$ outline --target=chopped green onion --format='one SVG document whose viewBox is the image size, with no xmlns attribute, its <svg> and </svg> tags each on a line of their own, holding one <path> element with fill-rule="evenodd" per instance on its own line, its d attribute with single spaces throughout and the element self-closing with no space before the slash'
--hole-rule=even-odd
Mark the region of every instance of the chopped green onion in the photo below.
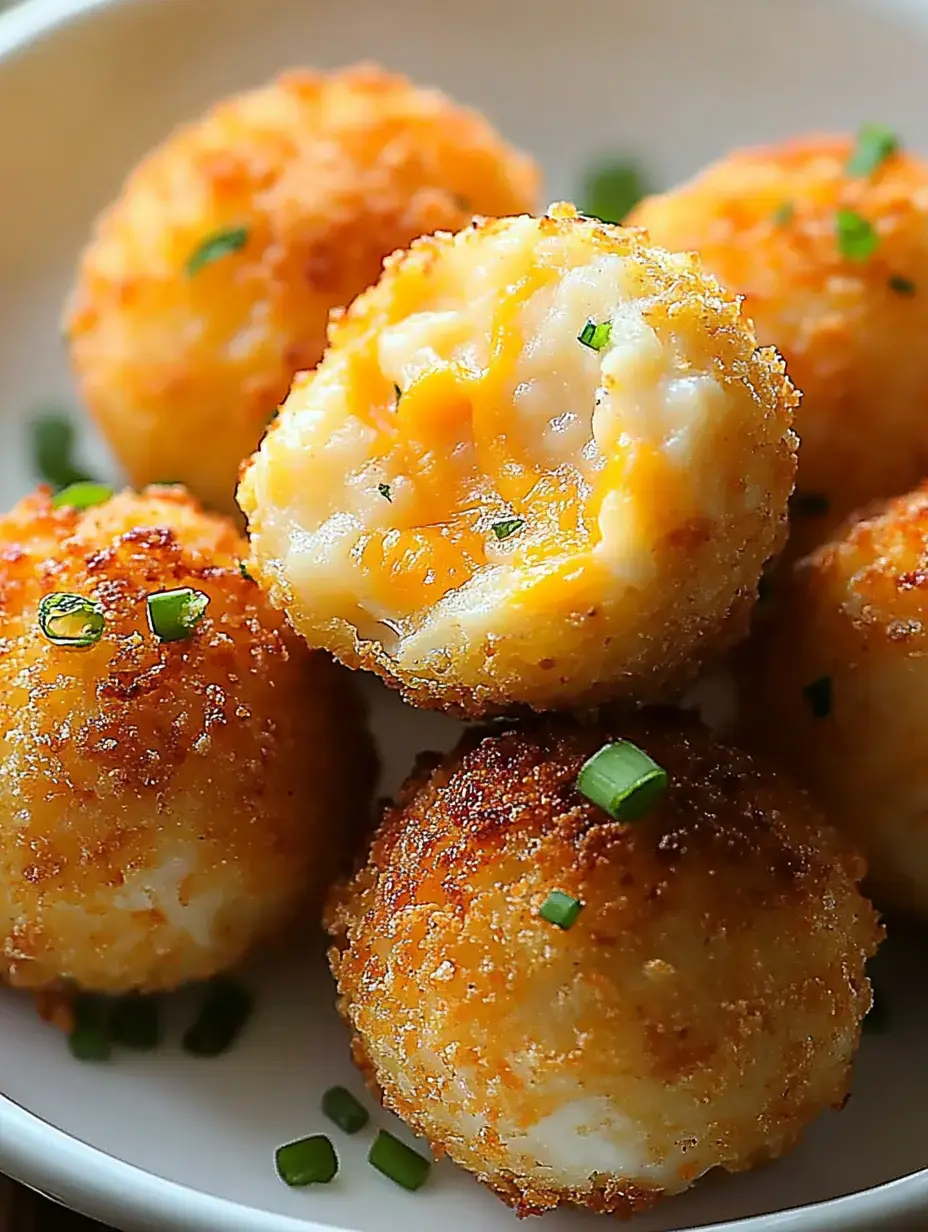
<svg viewBox="0 0 928 1232">
<path fill-rule="evenodd" d="M 402 390 L 398 384 L 394 384 L 394 389 L 395 407 L 399 405 L 400 400 L 402 396 Z"/>
<path fill-rule="evenodd" d="M 848 161 L 846 169 L 849 175 L 857 177 L 867 177 L 880 167 L 882 163 L 899 149 L 900 143 L 898 136 L 885 126 L 869 123 L 862 125 L 858 133 L 855 147 Z"/>
<path fill-rule="evenodd" d="M 578 336 L 578 342 L 597 352 L 609 344 L 612 328 L 612 321 L 596 323 L 589 318 Z"/>
<path fill-rule="evenodd" d="M 322 1096 L 322 1112 L 347 1134 L 355 1134 L 366 1126 L 370 1118 L 368 1110 L 343 1086 L 335 1086 L 328 1089 Z"/>
<path fill-rule="evenodd" d="M 392 498 L 391 489 L 389 485 L 385 483 L 378 483 L 378 491 L 381 496 L 385 498 L 388 502 L 392 503 Z"/>
<path fill-rule="evenodd" d="M 74 1005 L 74 1025 L 68 1037 L 69 1048 L 72 1055 L 78 1060 L 99 1062 L 108 1060 L 110 1055 L 110 1042 L 108 1034 L 104 1005 L 101 998 L 93 996 L 79 996 Z"/>
<path fill-rule="evenodd" d="M 519 530 L 525 523 L 523 518 L 514 518 L 493 523 L 490 528 L 499 541 L 503 541 L 509 538 Z"/>
<path fill-rule="evenodd" d="M 588 173 L 585 179 L 581 194 L 584 213 L 608 223 L 619 223 L 648 191 L 642 174 L 636 165 L 627 159 L 602 164 Z"/>
<path fill-rule="evenodd" d="M 115 1043 L 138 1050 L 151 1050 L 157 1048 L 161 1041 L 161 1029 L 158 1002 L 151 997 L 138 994 L 130 994 L 117 999 L 111 1007 L 108 1023 L 109 1033 Z"/>
<path fill-rule="evenodd" d="M 250 992 L 230 979 L 216 979 L 208 988 L 197 1019 L 187 1030 L 182 1041 L 185 1050 L 195 1055 L 203 1057 L 215 1057 L 226 1051 L 235 1041 L 244 1027 L 254 1008 L 254 998 Z"/>
<path fill-rule="evenodd" d="M 48 411 L 37 414 L 31 424 L 32 468 L 37 477 L 57 489 L 66 488 L 71 485 L 89 480 L 90 476 L 76 464 L 73 458 L 75 443 L 75 429 L 70 419 L 64 412 Z"/>
<path fill-rule="evenodd" d="M 803 696 L 813 716 L 818 719 L 825 718 L 831 714 L 833 703 L 833 685 L 832 678 L 828 676 L 822 676 L 803 687 Z"/>
<path fill-rule="evenodd" d="M 239 570 L 241 575 L 244 580 L 251 582 L 255 580 L 250 573 L 244 560 L 239 559 Z"/>
<path fill-rule="evenodd" d="M 105 627 L 105 615 L 101 606 L 95 601 L 80 595 L 64 592 L 54 592 L 44 596 L 38 605 L 38 624 L 43 635 L 54 645 L 67 648 L 80 649 L 89 647 L 100 641 Z"/>
<path fill-rule="evenodd" d="M 107 485 L 90 481 L 81 481 L 72 484 L 58 492 L 52 499 L 53 508 L 61 508 L 65 507 L 80 510 L 87 509 L 110 500 L 114 494 L 113 489 Z"/>
<path fill-rule="evenodd" d="M 171 642 L 189 638 L 205 613 L 210 601 L 209 596 L 200 591 L 188 587 L 152 593 L 146 598 L 150 629 L 161 642 Z"/>
<path fill-rule="evenodd" d="M 917 288 L 915 282 L 903 276 L 897 275 L 893 275 L 889 277 L 888 282 L 889 288 L 898 294 L 906 296 L 912 296 L 916 294 Z"/>
<path fill-rule="evenodd" d="M 381 1130 L 369 1151 L 368 1160 L 373 1167 L 402 1187 L 411 1191 L 417 1190 L 426 1182 L 432 1163 L 386 1130 Z"/>
<path fill-rule="evenodd" d="M 789 511 L 792 516 L 808 516 L 813 517 L 824 516 L 829 512 L 830 504 L 828 497 L 824 494 L 819 493 L 795 491 L 789 498 Z"/>
<path fill-rule="evenodd" d="M 292 1187 L 306 1186 L 310 1184 L 331 1182 L 337 1174 L 339 1165 L 333 1143 L 324 1135 L 314 1135 L 280 1146 L 275 1153 L 275 1162 L 278 1175 L 285 1184 Z"/>
<path fill-rule="evenodd" d="M 869 1034 L 883 1034 L 888 1031 L 890 1024 L 890 1017 L 885 999 L 873 988 L 871 1008 L 864 1019 L 862 1025 L 863 1030 Z"/>
<path fill-rule="evenodd" d="M 869 221 L 854 211 L 846 209 L 840 209 L 836 211 L 835 222 L 838 247 L 842 255 L 851 261 L 867 261 L 879 248 L 879 238 L 875 229 Z"/>
<path fill-rule="evenodd" d="M 784 201 L 773 214 L 773 220 L 776 226 L 786 226 L 791 222 L 795 214 L 795 206 L 793 202 L 789 201 Z"/>
<path fill-rule="evenodd" d="M 555 890 L 550 893 L 540 908 L 539 913 L 544 919 L 564 930 L 570 929 L 576 921 L 583 907 L 582 902 L 559 890 Z"/>
<path fill-rule="evenodd" d="M 195 249 L 186 262 L 186 274 L 192 277 L 207 265 L 227 255 L 240 251 L 248 241 L 248 229 L 244 227 L 235 227 L 218 231 L 206 239 Z"/>
<path fill-rule="evenodd" d="M 635 821 L 641 819 L 654 808 L 666 790 L 669 782 L 667 772 L 638 747 L 627 741 L 622 740 L 606 745 L 584 763 L 576 781 L 578 791 L 619 821 Z"/>
</svg>

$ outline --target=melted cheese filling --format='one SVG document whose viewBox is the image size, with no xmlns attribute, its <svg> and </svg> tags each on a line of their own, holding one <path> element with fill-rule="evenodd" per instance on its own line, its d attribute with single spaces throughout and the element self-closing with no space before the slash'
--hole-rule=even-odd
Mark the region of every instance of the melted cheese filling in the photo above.
<svg viewBox="0 0 928 1232">
<path fill-rule="evenodd" d="M 284 572 L 295 588 L 309 587 L 321 619 L 351 616 L 361 638 L 380 642 L 397 657 L 414 659 L 447 645 L 443 621 L 487 623 L 480 618 L 502 601 L 523 610 L 544 611 L 552 595 L 572 591 L 577 602 L 608 588 L 643 588 L 655 577 L 654 546 L 681 525 L 723 513 L 726 495 L 711 484 L 714 427 L 724 392 L 712 370 L 692 371 L 672 340 L 660 339 L 647 320 L 654 300 L 641 292 L 640 277 L 628 261 L 588 232 L 572 237 L 539 233 L 537 221 L 525 218 L 473 245 L 458 241 L 422 277 L 395 277 L 392 301 L 383 326 L 333 352 L 309 385 L 307 404 L 279 427 L 293 448 L 326 460 L 327 485 L 269 493 L 293 518 L 286 537 Z M 587 321 L 612 323 L 608 343 L 598 351 L 577 340 Z"/>
</svg>

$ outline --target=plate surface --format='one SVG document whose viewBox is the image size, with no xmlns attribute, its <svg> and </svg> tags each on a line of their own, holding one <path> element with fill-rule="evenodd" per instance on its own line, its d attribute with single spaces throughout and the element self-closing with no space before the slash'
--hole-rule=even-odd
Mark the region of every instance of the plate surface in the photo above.
<svg viewBox="0 0 928 1232">
<path fill-rule="evenodd" d="M 570 196 L 594 155 L 616 151 L 640 155 L 657 185 L 673 182 L 733 145 L 811 128 L 854 126 L 865 117 L 893 124 L 913 145 L 928 150 L 923 68 L 928 50 L 928 7 L 919 0 L 647 0 L 580 6 L 549 0 L 470 0 L 466 6 L 411 0 L 356 0 L 339 6 L 316 0 L 37 0 L 0 19 L 0 474 L 3 507 L 28 490 L 25 425 L 35 404 L 72 399 L 56 322 L 73 263 L 94 214 L 113 195 L 128 166 L 173 125 L 224 93 L 255 84 L 288 64 L 334 65 L 372 56 L 482 107 L 510 138 L 532 150 L 546 166 L 550 197 Z M 261 1008 L 241 1047 L 215 1062 L 198 1062 L 173 1049 L 99 1068 L 73 1062 L 57 1033 L 38 1022 L 27 999 L 0 993 L 0 1168 L 125 1229 L 182 1229 L 186 1232 L 278 1232 L 313 1229 L 514 1232 L 516 1218 L 454 1166 L 441 1164 L 424 1192 L 408 1196 L 365 1166 L 368 1136 L 339 1141 L 343 1172 L 326 1190 L 290 1192 L 274 1176 L 271 1153 L 278 1142 L 323 1128 L 318 1094 L 335 1080 L 360 1085 L 350 1065 L 319 940 L 306 954 L 263 961 L 254 972 Z M 875 972 L 893 1013 L 890 1034 L 865 1039 L 848 1110 L 821 1118 L 791 1158 L 748 1176 L 709 1179 L 692 1193 L 634 1222 L 639 1232 L 721 1225 L 752 1216 L 742 1232 L 846 1232 L 928 1224 L 928 1173 L 904 1178 L 928 1163 L 928 1077 L 923 1042 L 928 1035 L 928 983 L 924 978 L 925 939 L 896 931 Z M 405 775 L 417 750 L 453 743 L 456 723 L 407 710 L 373 682 L 370 688 L 390 789 Z M 545 1219 L 547 1232 L 575 1232 L 603 1225 L 590 1216 L 564 1212 Z M 102 470 L 106 455 L 88 436 L 87 455 Z"/>
</svg>

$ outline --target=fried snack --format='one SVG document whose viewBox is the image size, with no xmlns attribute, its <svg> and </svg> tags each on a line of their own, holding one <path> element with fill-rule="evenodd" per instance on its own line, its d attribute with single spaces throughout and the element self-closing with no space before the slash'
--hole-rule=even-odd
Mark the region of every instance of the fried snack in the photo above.
<svg viewBox="0 0 928 1232">
<path fill-rule="evenodd" d="M 741 703 L 748 738 L 771 752 L 809 786 L 835 824 L 847 830 L 868 857 L 870 886 L 879 903 L 928 918 L 928 645 L 928 484 L 868 511 L 842 528 L 834 540 L 794 566 L 775 588 L 769 609 L 741 663 Z"/>
<path fill-rule="evenodd" d="M 923 343 L 928 321 L 928 166 L 918 155 L 892 150 L 892 135 L 871 131 L 858 138 L 811 136 L 733 152 L 682 187 L 642 202 L 630 220 L 649 229 L 654 241 L 675 250 L 696 250 L 728 289 L 743 294 L 760 342 L 777 346 L 787 361 L 789 374 L 804 395 L 795 425 L 801 440 L 799 476 L 792 511 L 790 554 L 794 559 L 826 539 L 846 515 L 869 501 L 907 491 L 928 472 L 928 350 Z"/>
<path fill-rule="evenodd" d="M 46 490 L 27 498 L 0 521 L 0 728 L 0 979 L 31 990 L 71 986 L 104 993 L 167 989 L 223 971 L 296 917 L 334 874 L 370 789 L 371 752 L 350 682 L 326 657 L 309 653 L 239 569 L 244 544 L 228 520 L 205 514 L 180 489 L 151 489 L 140 495 L 125 493 L 86 511 L 54 507 Z M 183 640 L 160 643 L 149 625 L 147 595 L 188 586 L 209 597 L 207 611 Z M 41 597 L 62 592 L 92 600 L 105 618 L 102 637 L 86 647 L 49 640 L 79 637 L 84 626 L 78 614 L 44 624 L 38 612 Z"/>
<path fill-rule="evenodd" d="M 737 303 L 693 259 L 650 247 L 644 235 L 581 217 L 568 205 L 543 216 L 476 222 L 462 233 L 425 238 L 389 260 L 380 282 L 331 327 L 328 353 L 315 373 L 300 378 L 243 478 L 238 498 L 249 521 L 255 572 L 311 645 L 325 647 L 348 665 L 373 669 L 413 703 L 475 716 L 527 705 L 539 709 L 588 705 L 613 696 L 643 702 L 677 694 L 707 658 L 718 654 L 744 631 L 763 564 L 781 545 L 795 465 L 791 413 L 797 398 L 775 350 L 761 350 Z"/>
<path fill-rule="evenodd" d="M 713 1167 L 739 1171 L 789 1150 L 813 1116 L 844 1101 L 861 1021 L 872 1001 L 864 964 L 881 939 L 875 913 L 856 888 L 864 862 L 844 849 L 800 790 L 677 714 L 646 714 L 625 723 L 583 727 L 555 718 L 536 726 L 471 733 L 455 753 L 421 764 L 383 820 L 365 864 L 332 894 L 327 915 L 340 1009 L 352 1028 L 354 1058 L 384 1103 L 433 1145 L 467 1168 L 524 1216 L 568 1203 L 627 1216 L 684 1189 Z M 577 792 L 574 784 L 585 758 L 618 737 L 630 739 L 670 774 L 670 788 L 651 813 L 634 824 L 616 822 Z M 582 904 L 573 926 L 563 929 L 540 914 L 555 890 Z"/>
<path fill-rule="evenodd" d="M 132 173 L 117 201 L 102 217 L 82 259 L 66 320 L 73 364 L 85 401 L 133 483 L 183 481 L 208 505 L 235 513 L 234 494 L 240 462 L 253 451 L 297 370 L 313 368 L 323 352 L 327 316 L 377 279 L 384 256 L 425 232 L 463 226 L 475 212 L 500 215 L 535 208 L 538 180 L 533 162 L 507 145 L 481 115 L 376 67 L 361 66 L 329 74 L 293 71 L 260 89 L 223 101 L 199 120 L 176 131 Z"/>
</svg>

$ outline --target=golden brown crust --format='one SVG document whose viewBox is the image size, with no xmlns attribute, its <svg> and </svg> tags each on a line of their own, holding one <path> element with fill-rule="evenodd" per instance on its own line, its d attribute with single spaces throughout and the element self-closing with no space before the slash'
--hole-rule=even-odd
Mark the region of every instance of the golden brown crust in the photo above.
<svg viewBox="0 0 928 1232">
<path fill-rule="evenodd" d="M 297 371 L 314 367 L 323 351 L 327 315 L 377 279 L 384 256 L 426 231 L 464 226 L 472 213 L 507 214 L 533 208 L 539 185 L 533 161 L 507 146 L 482 116 L 374 66 L 362 65 L 331 74 L 291 71 L 259 89 L 221 102 L 199 120 L 177 130 L 132 172 L 118 201 L 103 215 L 83 256 L 66 321 L 74 367 L 88 405 L 134 483 L 182 480 L 208 504 L 232 512 L 238 465 L 251 452 Z M 245 247 L 187 277 L 184 264 L 205 240 L 228 227 L 247 227 Z"/>
<path fill-rule="evenodd" d="M 890 156 L 869 176 L 850 176 L 846 167 L 854 145 L 848 136 L 810 136 L 734 152 L 683 186 L 641 203 L 630 220 L 649 229 L 655 241 L 674 249 L 695 250 L 728 287 L 743 294 L 761 342 L 775 344 L 785 357 L 791 377 L 804 396 L 796 424 L 802 443 L 798 489 L 800 496 L 826 499 L 796 501 L 790 552 L 794 558 L 826 538 L 849 512 L 872 499 L 906 491 L 928 471 L 928 434 L 923 408 L 928 400 L 928 366 L 923 345 L 928 299 L 928 162 L 906 151 Z M 843 254 L 836 237 L 837 210 L 848 210 L 869 221 L 878 235 L 878 249 L 868 260 L 855 260 Z M 893 286 L 900 277 L 912 288 Z"/>
<path fill-rule="evenodd" d="M 473 732 L 445 759 L 421 763 L 383 819 L 366 863 L 331 895 L 326 916 L 341 1011 L 352 1026 L 354 1059 L 386 1103 L 438 1149 L 470 1169 L 524 1215 L 568 1202 L 627 1215 L 681 1189 L 711 1165 L 737 1171 L 788 1149 L 820 1108 L 842 1104 L 861 1019 L 871 1003 L 863 965 L 881 937 L 875 915 L 854 887 L 864 864 L 827 829 L 806 797 L 746 754 L 717 745 L 695 722 L 652 711 L 632 720 L 582 725 L 555 719 Z M 587 1167 L 583 1180 L 539 1156 L 533 1129 L 578 1101 L 614 1100 L 642 1136 L 628 1150 L 632 1158 L 659 1143 L 670 1159 L 660 1178 Z M 574 788 L 585 758 L 621 733 L 669 770 L 672 786 L 648 819 L 631 826 L 612 822 Z M 538 916 L 539 907 L 556 888 L 584 902 L 577 924 L 564 933 Z M 693 1139 L 675 1164 L 677 1144 L 690 1133 Z"/>
<path fill-rule="evenodd" d="M 925 768 L 928 763 L 928 672 L 925 667 L 928 644 L 928 484 L 909 494 L 871 507 L 848 521 L 833 538 L 778 579 L 755 636 L 742 653 L 740 666 L 743 718 L 746 736 L 781 760 L 818 795 L 834 823 L 848 830 L 869 857 L 872 887 L 882 903 L 928 916 L 928 818 L 924 808 Z M 817 714 L 807 691 L 819 681 L 827 681 L 827 713 Z"/>
<path fill-rule="evenodd" d="M 322 657 L 309 654 L 239 569 L 246 546 L 228 520 L 207 515 L 179 489 L 151 489 L 139 496 L 127 492 L 85 512 L 53 508 L 47 490 L 27 498 L 0 522 L 0 725 L 5 733 L 0 765 L 0 975 L 20 986 L 43 987 L 65 979 L 102 991 L 168 987 L 220 971 L 288 922 L 337 865 L 349 821 L 371 783 L 364 770 L 367 746 L 357 706 L 338 671 Z M 85 651 L 56 647 L 40 631 L 35 614 L 41 596 L 59 590 L 95 599 L 106 613 L 105 635 Z M 206 614 L 189 640 L 161 644 L 148 628 L 146 597 L 153 591 L 191 585 L 211 597 Z M 358 769 L 349 770 L 340 751 L 342 740 L 358 742 Z"/>
</svg>

